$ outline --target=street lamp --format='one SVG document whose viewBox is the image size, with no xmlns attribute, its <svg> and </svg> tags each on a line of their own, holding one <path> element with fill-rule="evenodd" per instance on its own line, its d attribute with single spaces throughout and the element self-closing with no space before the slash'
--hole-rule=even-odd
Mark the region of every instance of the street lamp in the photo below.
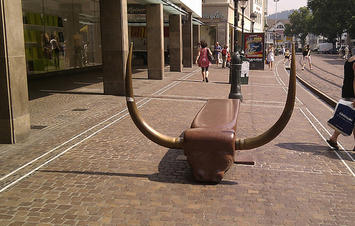
<svg viewBox="0 0 355 226">
<path fill-rule="evenodd" d="M 239 14 L 238 13 L 238 4 L 239 4 L 242 10 L 242 49 L 244 52 L 244 11 L 247 6 L 248 0 L 234 0 L 234 14 L 234 29 L 235 27 L 234 34 L 234 54 L 233 52 L 231 62 L 230 69 L 229 82 L 231 85 L 231 89 L 229 95 L 229 99 L 243 99 L 241 91 L 241 77 L 242 57 L 238 51 L 237 39 L 238 33 L 237 29 L 238 27 Z"/>
<path fill-rule="evenodd" d="M 254 27 L 255 21 L 257 17 L 257 14 L 254 12 L 250 14 L 250 17 L 252 24 L 251 32 L 254 33 Z"/>
<path fill-rule="evenodd" d="M 238 0 L 234 0 L 234 51 L 235 53 L 238 49 L 238 42 L 237 44 L 238 36 L 238 23 L 239 19 L 238 8 Z"/>
<path fill-rule="evenodd" d="M 274 28 L 274 45 L 276 49 L 276 32 L 277 18 L 278 20 L 277 13 L 277 3 L 281 0 L 273 0 L 276 4 L 275 8 L 276 6 L 275 13 L 275 21 L 274 25 L 275 23 Z"/>
<path fill-rule="evenodd" d="M 239 0 L 240 6 L 242 10 L 242 46 L 243 54 L 245 50 L 244 41 L 244 11 L 247 6 L 248 0 Z"/>
<path fill-rule="evenodd" d="M 275 19 L 277 23 L 277 3 L 281 0 L 274 0 L 275 4 L 276 2 L 276 6 L 275 15 L 276 19 Z"/>
</svg>

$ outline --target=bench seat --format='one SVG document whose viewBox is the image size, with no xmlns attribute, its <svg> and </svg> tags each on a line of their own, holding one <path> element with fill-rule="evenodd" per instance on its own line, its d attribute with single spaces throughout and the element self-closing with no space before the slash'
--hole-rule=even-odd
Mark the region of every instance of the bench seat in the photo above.
<svg viewBox="0 0 355 226">
<path fill-rule="evenodd" d="M 210 99 L 201 109 L 193 121 L 190 129 L 185 130 L 184 135 L 184 152 L 191 167 L 196 180 L 204 182 L 210 182 L 219 183 L 222 179 L 226 171 L 230 168 L 234 161 L 235 151 L 235 147 L 237 119 L 239 108 L 240 100 L 224 99 Z"/>
<path fill-rule="evenodd" d="M 240 100 L 230 99 L 209 99 L 196 116 L 191 124 L 191 128 L 210 128 L 224 130 L 232 130 L 236 131 L 238 111 L 239 111 Z"/>
</svg>

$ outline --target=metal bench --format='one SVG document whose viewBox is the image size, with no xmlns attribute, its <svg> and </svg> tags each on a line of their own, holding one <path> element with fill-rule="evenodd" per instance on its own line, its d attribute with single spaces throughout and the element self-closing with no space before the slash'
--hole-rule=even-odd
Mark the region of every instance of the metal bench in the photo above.
<svg viewBox="0 0 355 226">
<path fill-rule="evenodd" d="M 270 129 L 258 136 L 250 138 L 244 138 L 240 139 L 236 137 L 237 121 L 238 113 L 240 105 L 240 101 L 231 99 L 212 99 L 207 102 L 195 117 L 190 128 L 185 130 L 182 137 L 171 137 L 160 133 L 148 125 L 140 115 L 135 103 L 132 86 L 132 72 L 131 68 L 132 54 L 132 43 L 127 63 L 126 84 L 126 96 L 127 106 L 132 119 L 141 132 L 148 138 L 159 145 L 169 148 L 176 149 L 183 149 L 192 170 L 194 177 L 197 181 L 206 182 L 219 183 L 223 178 L 227 170 L 232 166 L 236 154 L 236 150 L 246 150 L 259 147 L 273 140 L 286 126 L 292 114 L 294 106 L 296 89 L 295 54 L 293 46 L 293 53 L 287 100 L 282 114 L 276 123 Z"/>
</svg>

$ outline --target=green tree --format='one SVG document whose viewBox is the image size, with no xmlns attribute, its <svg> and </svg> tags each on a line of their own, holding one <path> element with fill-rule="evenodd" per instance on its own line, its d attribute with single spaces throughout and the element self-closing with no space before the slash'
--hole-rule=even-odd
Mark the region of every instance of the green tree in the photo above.
<svg viewBox="0 0 355 226">
<path fill-rule="evenodd" d="M 311 29 L 312 21 L 312 14 L 310 10 L 306 7 L 302 7 L 290 14 L 288 18 L 289 18 L 290 24 L 286 24 L 285 27 L 285 34 L 288 36 L 292 36 L 294 35 L 301 39 L 301 42 L 303 46 L 305 44 L 305 40 L 307 36 Z"/>
<path fill-rule="evenodd" d="M 308 7 L 312 12 L 313 16 L 313 20 L 312 33 L 319 35 L 322 35 L 335 44 L 336 38 L 345 32 L 353 33 L 352 36 L 354 36 L 355 34 L 354 32 L 355 28 L 353 16 L 355 15 L 355 0 L 308 0 Z"/>
</svg>

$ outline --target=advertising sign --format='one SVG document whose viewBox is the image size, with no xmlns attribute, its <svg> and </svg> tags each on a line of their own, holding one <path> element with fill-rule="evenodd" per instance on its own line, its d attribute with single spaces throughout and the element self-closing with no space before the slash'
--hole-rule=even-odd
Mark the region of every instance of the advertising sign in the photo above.
<svg viewBox="0 0 355 226">
<path fill-rule="evenodd" d="M 245 55 L 247 59 L 248 57 L 250 64 L 250 69 L 253 70 L 264 70 L 264 56 L 265 52 L 264 41 L 264 33 L 248 33 L 244 35 L 245 51 Z"/>
</svg>

